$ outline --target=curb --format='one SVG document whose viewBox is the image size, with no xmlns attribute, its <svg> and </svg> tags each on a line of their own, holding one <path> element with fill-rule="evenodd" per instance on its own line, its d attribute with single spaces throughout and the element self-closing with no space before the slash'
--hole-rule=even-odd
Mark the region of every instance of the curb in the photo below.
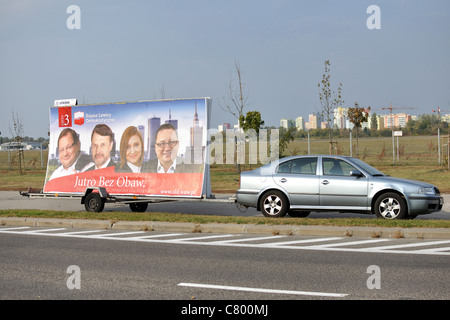
<svg viewBox="0 0 450 320">
<path fill-rule="evenodd" d="M 197 233 L 216 233 L 249 234 L 289 235 L 306 236 L 330 236 L 353 237 L 386 238 L 432 239 L 450 239 L 450 229 L 442 228 L 400 228 L 358 227 L 312 226 L 290 225 L 276 225 L 228 224 L 212 223 L 202 224 L 170 222 L 142 221 L 121 221 L 97 220 L 69 219 L 33 218 L 2 217 L 0 220 L 0 226 L 54 227 L 67 228 L 93 229 L 108 230 L 128 230 L 149 231 Z"/>
</svg>

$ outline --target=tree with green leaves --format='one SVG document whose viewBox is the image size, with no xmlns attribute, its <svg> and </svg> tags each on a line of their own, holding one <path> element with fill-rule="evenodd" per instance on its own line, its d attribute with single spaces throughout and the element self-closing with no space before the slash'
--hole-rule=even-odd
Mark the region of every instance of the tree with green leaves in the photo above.
<svg viewBox="0 0 450 320">
<path fill-rule="evenodd" d="M 279 138 L 279 153 L 280 157 L 288 156 L 286 155 L 285 154 L 285 150 L 289 148 L 288 147 L 289 142 L 294 141 L 295 134 L 297 129 L 292 127 L 288 129 L 283 128 L 285 127 L 280 127 Z M 293 155 L 292 151 L 290 155 Z"/>
<path fill-rule="evenodd" d="M 328 129 L 330 148 L 330 154 L 332 154 L 334 150 L 333 143 L 333 137 L 334 113 L 334 109 L 342 105 L 344 102 L 342 99 L 342 84 L 340 82 L 336 93 L 331 86 L 330 66 L 330 62 L 331 61 L 327 60 L 324 62 L 325 68 L 321 83 L 318 84 L 319 92 L 319 99 L 322 106 L 321 114 L 324 120 L 328 122 Z"/>
<path fill-rule="evenodd" d="M 246 113 L 246 116 L 242 115 L 239 118 L 239 125 L 241 129 L 245 132 L 250 134 L 248 135 L 253 138 L 249 138 L 249 161 L 251 167 L 252 160 L 257 160 L 257 155 L 255 146 L 257 146 L 257 142 L 259 134 L 260 128 L 264 125 L 264 121 L 261 118 L 260 112 L 256 111 L 250 111 Z"/>
<path fill-rule="evenodd" d="M 348 118 L 351 123 L 353 123 L 353 124 L 356 129 L 356 157 L 358 157 L 358 150 L 359 152 L 358 143 L 358 132 L 362 125 L 362 123 L 367 122 L 369 117 L 370 111 L 371 110 L 370 106 L 367 108 L 359 107 L 359 106 L 358 102 L 355 102 L 355 106 L 353 107 L 349 107 L 347 113 Z"/>
<path fill-rule="evenodd" d="M 375 130 L 375 132 L 378 128 L 377 115 L 376 113 L 373 113 L 370 120 L 371 122 L 371 127 L 370 125 L 371 130 Z"/>
<path fill-rule="evenodd" d="M 248 112 L 247 112 L 246 116 L 242 115 L 240 115 L 239 120 L 239 124 L 241 128 L 245 131 L 252 129 L 258 134 L 259 133 L 259 129 L 264 125 L 264 121 L 261 119 L 261 115 L 260 112 L 256 111 L 250 111 Z"/>
</svg>

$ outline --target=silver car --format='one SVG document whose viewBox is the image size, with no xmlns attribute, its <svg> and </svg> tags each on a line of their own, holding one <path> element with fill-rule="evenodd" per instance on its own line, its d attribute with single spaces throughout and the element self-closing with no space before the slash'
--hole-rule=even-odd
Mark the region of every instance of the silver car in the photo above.
<svg viewBox="0 0 450 320">
<path fill-rule="evenodd" d="M 237 202 L 246 207 L 254 207 L 268 217 L 283 217 L 286 213 L 294 217 L 307 217 L 311 211 L 328 211 L 372 213 L 379 217 L 387 219 L 409 219 L 414 218 L 418 215 L 441 211 L 443 204 L 443 200 L 437 187 L 430 184 L 412 180 L 391 177 L 384 174 L 361 160 L 351 157 L 323 155 L 310 155 L 306 156 L 295 156 L 279 159 L 257 169 L 240 173 L 240 189 L 236 192 Z"/>
</svg>

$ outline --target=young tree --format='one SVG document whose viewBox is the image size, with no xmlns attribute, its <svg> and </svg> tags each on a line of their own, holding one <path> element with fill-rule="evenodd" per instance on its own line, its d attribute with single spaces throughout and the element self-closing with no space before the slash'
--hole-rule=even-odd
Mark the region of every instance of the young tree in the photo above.
<svg viewBox="0 0 450 320">
<path fill-rule="evenodd" d="M 237 77 L 238 83 L 236 87 L 234 85 L 232 79 L 228 84 L 226 91 L 226 97 L 222 98 L 223 105 L 219 102 L 220 107 L 235 117 L 238 122 L 240 118 L 244 113 L 244 109 L 247 103 L 248 95 L 244 92 L 245 90 L 244 84 L 242 78 L 241 69 L 239 64 L 236 60 L 235 65 L 235 70 Z"/>
<path fill-rule="evenodd" d="M 250 170 L 251 166 L 252 160 L 257 160 L 256 148 L 252 147 L 257 145 L 257 141 L 259 133 L 260 128 L 264 125 L 264 121 L 261 118 L 260 112 L 256 111 L 248 111 L 245 117 L 242 114 L 239 119 L 239 125 L 245 133 L 249 130 L 254 130 L 249 134 L 253 137 L 249 140 L 249 156 Z M 257 135 L 254 137 L 255 133 Z M 256 137 L 256 142 L 255 140 Z"/>
<path fill-rule="evenodd" d="M 367 109 L 359 106 L 358 102 L 355 102 L 355 107 L 349 107 L 347 112 L 347 116 L 348 116 L 350 122 L 353 123 L 356 129 L 356 157 L 358 157 L 359 146 L 358 145 L 358 132 L 363 122 L 367 122 L 369 117 L 370 111 L 371 110 L 370 105 Z"/>
<path fill-rule="evenodd" d="M 334 109 L 343 104 L 344 102 L 342 99 L 342 83 L 339 83 L 337 93 L 331 88 L 330 73 L 330 61 L 326 60 L 324 64 L 325 68 L 322 80 L 318 85 L 319 91 L 319 99 L 322 106 L 322 110 L 321 114 L 324 119 L 328 122 L 329 140 L 330 146 L 330 154 L 332 154 L 334 149 L 333 146 L 333 139 L 332 135 L 333 133 L 334 113 Z"/>
<path fill-rule="evenodd" d="M 377 117 L 376 113 L 373 113 L 371 117 L 371 129 L 375 130 L 375 132 L 378 128 Z"/>
<path fill-rule="evenodd" d="M 280 157 L 282 157 L 286 156 L 285 154 L 285 150 L 290 148 L 288 146 L 289 142 L 294 141 L 294 136 L 296 132 L 296 128 L 292 128 L 286 129 L 283 127 L 280 128 L 279 147 L 279 151 Z M 293 155 L 292 151 L 290 155 Z"/>
<path fill-rule="evenodd" d="M 235 70 L 237 77 L 238 83 L 236 88 L 231 79 L 228 85 L 226 91 L 226 97 L 222 97 L 222 104 L 219 99 L 219 106 L 225 111 L 229 113 L 234 117 L 235 117 L 238 123 L 240 122 L 240 118 L 244 115 L 244 109 L 246 106 L 248 98 L 247 94 L 245 93 L 245 89 L 244 84 L 242 78 L 241 69 L 239 63 L 235 60 Z M 241 168 L 238 160 L 239 159 L 235 158 L 237 173 L 241 173 Z M 236 157 L 239 153 L 237 149 L 241 144 L 236 138 L 235 143 Z"/>
<path fill-rule="evenodd" d="M 15 111 L 12 111 L 12 117 L 13 125 L 12 129 L 10 126 L 10 132 L 12 135 L 12 140 L 9 140 L 11 144 L 11 141 L 15 142 L 17 147 L 18 163 L 18 170 L 19 174 L 23 174 L 24 172 L 22 168 L 25 165 L 24 160 L 24 156 L 22 143 L 24 140 L 23 138 L 24 134 L 24 130 L 22 122 L 18 115 L 13 112 Z"/>
<path fill-rule="evenodd" d="M 259 133 L 259 129 L 264 125 L 264 121 L 261 119 L 261 115 L 260 112 L 256 111 L 250 111 L 248 112 L 247 112 L 246 116 L 242 115 L 239 118 L 239 126 L 245 131 L 252 129 L 258 134 Z"/>
</svg>

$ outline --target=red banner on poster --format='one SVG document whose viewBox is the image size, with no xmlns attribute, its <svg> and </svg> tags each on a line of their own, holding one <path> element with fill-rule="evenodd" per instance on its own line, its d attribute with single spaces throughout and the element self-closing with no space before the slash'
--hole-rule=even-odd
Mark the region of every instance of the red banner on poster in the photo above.
<svg viewBox="0 0 450 320">
<path fill-rule="evenodd" d="M 169 174 L 147 173 L 145 175 L 136 173 L 119 173 L 115 172 L 113 167 L 102 169 L 70 175 L 53 179 L 48 182 L 44 188 L 44 192 L 67 193 L 84 193 L 87 187 L 104 187 L 110 195 L 118 194 L 123 195 L 147 195 L 170 196 L 177 196 L 196 197 L 201 196 L 203 177 L 203 173 L 177 173 Z"/>
</svg>

